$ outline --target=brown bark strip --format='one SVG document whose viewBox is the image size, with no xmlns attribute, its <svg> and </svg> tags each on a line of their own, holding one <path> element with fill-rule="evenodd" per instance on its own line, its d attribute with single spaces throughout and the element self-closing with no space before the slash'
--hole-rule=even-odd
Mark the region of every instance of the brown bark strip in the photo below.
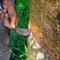
<svg viewBox="0 0 60 60">
<path fill-rule="evenodd" d="M 60 46 L 59 41 L 59 37 L 60 31 L 59 33 L 60 29 L 59 26 L 60 26 L 58 22 L 59 22 L 56 17 L 57 17 L 58 12 L 56 11 L 58 11 L 58 7 L 56 3 L 58 1 L 56 0 L 30 0 L 30 7 L 31 5 L 30 12 L 31 10 L 30 15 L 30 28 L 34 37 L 36 37 L 36 39 L 39 45 L 42 45 L 40 46 L 44 49 L 42 50 L 46 50 L 45 51 L 52 59 L 53 60 L 60 60 L 57 58 L 59 58 L 58 54 L 59 50 L 59 44 Z"/>
</svg>

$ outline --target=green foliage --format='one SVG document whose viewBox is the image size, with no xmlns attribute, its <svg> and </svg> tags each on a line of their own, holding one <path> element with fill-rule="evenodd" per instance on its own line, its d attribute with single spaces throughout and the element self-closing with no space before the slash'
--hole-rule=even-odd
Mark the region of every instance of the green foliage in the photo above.
<svg viewBox="0 0 60 60">
<path fill-rule="evenodd" d="M 29 27 L 28 26 L 29 14 L 30 10 L 29 5 L 29 1 L 27 0 L 17 0 L 16 5 L 16 9 L 18 13 L 19 19 L 18 27 L 25 28 Z M 20 2 L 20 3 L 19 4 L 19 2 Z"/>
<path fill-rule="evenodd" d="M 26 60 L 27 54 L 28 54 L 27 41 L 28 35 L 27 37 L 25 36 L 19 35 L 15 30 L 11 30 L 11 50 L 12 48 L 11 59 L 9 60 L 15 60 L 13 59 L 22 60 Z M 19 28 L 28 28 L 28 24 L 29 18 L 30 7 L 29 0 L 17 0 L 16 3 L 16 8 L 18 15 L 19 18 L 18 25 Z"/>
</svg>

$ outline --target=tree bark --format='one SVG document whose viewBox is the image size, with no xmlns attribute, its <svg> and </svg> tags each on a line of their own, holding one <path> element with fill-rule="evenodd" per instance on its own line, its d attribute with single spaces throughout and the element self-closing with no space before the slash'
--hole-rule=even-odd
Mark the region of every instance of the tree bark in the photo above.
<svg viewBox="0 0 60 60">
<path fill-rule="evenodd" d="M 60 36 L 60 26 L 59 22 L 60 22 L 58 18 L 56 17 L 60 16 L 59 14 L 60 14 L 58 11 L 59 11 L 58 4 L 59 2 L 56 0 L 30 0 L 30 21 L 29 25 L 30 29 L 32 32 L 33 37 L 35 37 L 38 44 L 42 47 L 43 51 L 45 51 L 45 54 L 49 56 L 51 60 L 60 60 L 59 53 L 60 55 L 59 49 L 60 51 L 59 47 L 60 49 L 60 40 L 59 42 Z M 49 60 L 48 58 L 47 60 Z"/>
<path fill-rule="evenodd" d="M 3 20 L 0 20 L 0 60 L 9 60 L 10 54 L 10 50 L 9 52 L 10 46 L 10 42 L 9 29 L 8 28 L 4 26 L 4 24 Z"/>
</svg>

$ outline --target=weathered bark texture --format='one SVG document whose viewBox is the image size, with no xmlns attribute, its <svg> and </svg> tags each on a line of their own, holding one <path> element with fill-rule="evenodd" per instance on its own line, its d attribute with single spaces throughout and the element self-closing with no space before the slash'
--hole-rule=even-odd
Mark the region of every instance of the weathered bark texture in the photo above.
<svg viewBox="0 0 60 60">
<path fill-rule="evenodd" d="M 3 20 L 0 20 L 0 60 L 9 60 L 10 55 L 9 48 L 10 48 L 9 41 L 10 40 L 9 33 L 9 29 L 4 26 Z"/>
<path fill-rule="evenodd" d="M 51 59 L 52 60 L 60 60 L 60 56 L 59 58 L 60 52 L 59 54 L 60 43 L 59 38 L 60 40 L 60 28 L 59 19 L 57 19 L 58 15 L 59 15 L 58 10 L 59 9 L 58 6 L 58 2 L 57 1 L 59 0 L 30 0 L 30 8 L 31 6 L 30 11 L 30 21 L 29 26 L 32 32 L 33 36 L 34 37 L 35 37 L 38 44 L 42 47 L 43 51 L 45 51 L 46 55 L 48 55 Z M 28 60 L 30 60 L 29 58 Z M 47 60 L 49 60 L 48 58 Z"/>
</svg>

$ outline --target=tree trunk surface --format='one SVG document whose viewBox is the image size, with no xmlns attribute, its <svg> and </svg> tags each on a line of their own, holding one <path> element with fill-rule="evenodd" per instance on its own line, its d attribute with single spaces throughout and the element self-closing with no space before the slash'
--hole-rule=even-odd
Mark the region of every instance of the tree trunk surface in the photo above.
<svg viewBox="0 0 60 60">
<path fill-rule="evenodd" d="M 10 54 L 9 50 L 10 48 L 10 44 L 9 43 L 10 39 L 9 34 L 9 29 L 8 28 L 4 26 L 4 24 L 3 20 L 0 20 L 0 60 L 9 60 Z"/>
<path fill-rule="evenodd" d="M 59 9 L 59 4 L 58 0 L 30 0 L 30 17 L 29 28 L 32 32 L 28 40 L 28 49 L 29 53 L 27 59 L 28 60 L 60 60 L 60 56 L 59 58 L 60 54 L 60 40 L 59 42 L 60 36 L 60 24 L 58 23 L 60 23 L 59 19 L 60 21 L 59 16 L 60 16 Z"/>
</svg>

